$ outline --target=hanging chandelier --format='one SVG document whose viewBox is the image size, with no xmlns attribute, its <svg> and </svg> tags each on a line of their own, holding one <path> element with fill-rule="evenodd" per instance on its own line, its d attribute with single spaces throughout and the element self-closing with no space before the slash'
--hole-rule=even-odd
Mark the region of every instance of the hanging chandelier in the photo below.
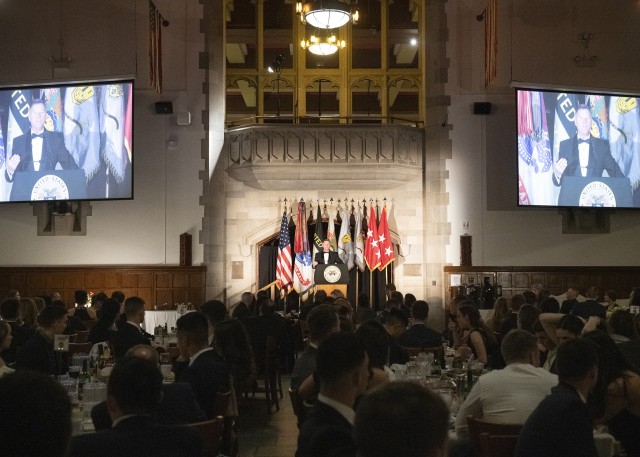
<svg viewBox="0 0 640 457">
<path fill-rule="evenodd" d="M 304 39 L 300 42 L 303 49 L 307 49 L 313 54 L 322 56 L 331 55 L 338 51 L 338 50 L 346 47 L 346 42 L 343 40 L 339 40 L 335 34 L 326 34 L 324 37 L 313 35 L 308 39 Z"/>
<path fill-rule="evenodd" d="M 301 21 L 319 29 L 331 29 L 341 27 L 350 21 L 357 23 L 359 14 L 357 10 L 352 11 L 349 4 L 336 0 L 312 0 L 307 3 L 296 2 L 296 13 L 300 15 Z"/>
</svg>

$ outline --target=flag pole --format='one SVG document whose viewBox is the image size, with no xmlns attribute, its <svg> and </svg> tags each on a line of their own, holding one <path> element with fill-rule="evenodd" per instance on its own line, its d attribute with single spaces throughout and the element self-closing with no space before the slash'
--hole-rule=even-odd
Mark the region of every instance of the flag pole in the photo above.
<svg viewBox="0 0 640 457">
<path fill-rule="evenodd" d="M 372 277 L 372 273 L 373 273 L 371 269 L 370 270 L 370 276 L 369 293 L 370 291 L 369 297 L 370 303 L 373 303 L 373 296 Z"/>
<path fill-rule="evenodd" d="M 359 307 L 359 295 L 358 282 L 359 284 L 358 277 L 359 269 L 356 265 L 356 276 L 355 281 L 356 279 L 355 293 L 355 295 L 356 311 Z"/>
</svg>

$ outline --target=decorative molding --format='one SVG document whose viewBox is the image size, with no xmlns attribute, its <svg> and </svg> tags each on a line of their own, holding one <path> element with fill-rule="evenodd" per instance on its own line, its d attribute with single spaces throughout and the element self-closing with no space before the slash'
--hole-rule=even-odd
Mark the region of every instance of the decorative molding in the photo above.
<svg viewBox="0 0 640 457">
<path fill-rule="evenodd" d="M 348 125 L 281 125 L 257 125 L 228 130 L 225 135 L 224 152 L 227 156 L 229 166 L 226 170 L 230 177 L 252 188 L 274 190 L 289 190 L 303 186 L 321 190 L 335 190 L 388 189 L 397 187 L 420 177 L 422 172 L 422 159 L 424 143 L 422 129 L 403 125 L 379 124 L 374 126 Z"/>
</svg>

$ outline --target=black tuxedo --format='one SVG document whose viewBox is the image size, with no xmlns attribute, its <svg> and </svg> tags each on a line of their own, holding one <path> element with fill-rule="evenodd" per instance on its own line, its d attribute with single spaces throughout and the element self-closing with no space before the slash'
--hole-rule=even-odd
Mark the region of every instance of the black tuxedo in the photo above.
<svg viewBox="0 0 640 457">
<path fill-rule="evenodd" d="M 423 324 L 413 324 L 406 332 L 401 335 L 399 340 L 400 344 L 406 347 L 415 348 L 438 347 L 442 345 L 442 339 L 441 334 Z"/>
<path fill-rule="evenodd" d="M 191 457 L 201 455 L 202 440 L 198 430 L 187 426 L 171 426 L 159 425 L 149 416 L 134 416 L 120 421 L 114 428 L 105 429 L 95 433 L 78 435 L 72 438 L 69 455 L 71 457 L 110 457 L 114 456 L 123 457 Z"/>
<path fill-rule="evenodd" d="M 45 129 L 43 133 L 43 141 L 42 154 L 40 162 L 40 171 L 47 171 L 54 170 L 58 162 L 63 169 L 77 169 L 79 168 L 73 157 L 66 148 L 63 134 L 58 132 L 50 132 Z M 20 161 L 15 172 L 30 171 L 35 171 L 33 160 L 32 150 L 31 131 L 28 132 L 15 138 L 13 142 L 12 155 L 19 155 Z M 15 176 L 15 173 L 10 177 L 6 172 L 6 177 L 7 181 L 11 182 Z"/>
<path fill-rule="evenodd" d="M 163 384 L 162 389 L 163 395 L 157 410 L 154 416 L 157 420 L 159 424 L 168 425 L 179 425 L 198 422 L 206 420 L 206 416 L 197 403 L 193 390 L 189 384 L 177 382 L 178 383 Z M 112 423 L 106 407 L 106 402 L 104 401 L 95 405 L 91 411 L 91 417 L 96 430 L 111 428 Z"/>
<path fill-rule="evenodd" d="M 294 457 L 356 457 L 356 450 L 352 435 L 353 426 L 337 410 L 317 400 L 310 415 L 305 420 L 299 434 L 298 441 L 298 448 Z"/>
<path fill-rule="evenodd" d="M 590 136 L 590 141 L 589 156 L 586 177 L 601 177 L 605 169 L 610 177 L 625 177 L 619 166 L 611 154 L 608 141 Z M 562 178 L 565 176 L 582 176 L 580 165 L 578 145 L 578 140 L 577 135 L 572 138 L 560 142 L 558 160 L 564 158 L 567 160 L 567 166 L 559 182 L 553 173 L 553 183 L 557 186 L 561 185 Z"/>
<path fill-rule="evenodd" d="M 68 369 L 67 352 L 54 351 L 53 346 L 53 341 L 38 331 L 18 350 L 16 360 L 16 368 L 32 370 L 51 375 L 57 375 L 67 373 Z"/>
<path fill-rule="evenodd" d="M 216 393 L 229 391 L 230 387 L 230 375 L 224 359 L 214 350 L 209 350 L 199 355 L 189 367 L 189 362 L 176 362 L 174 369 L 176 381 L 189 383 L 193 390 L 200 406 L 209 419 L 213 417 L 213 409 Z"/>
<path fill-rule="evenodd" d="M 329 255 L 327 264 L 343 264 L 343 262 L 340 258 L 337 252 L 331 251 L 329 251 Z M 319 264 L 325 264 L 324 257 L 324 252 L 319 252 L 315 254 L 314 261 L 318 263 Z"/>
<path fill-rule="evenodd" d="M 145 332 L 140 328 L 127 322 L 119 328 L 117 332 L 113 333 L 110 341 L 114 349 L 116 359 L 123 357 L 130 348 L 139 344 L 144 344 L 149 345 L 150 343 L 149 339 L 150 335 Z"/>
</svg>

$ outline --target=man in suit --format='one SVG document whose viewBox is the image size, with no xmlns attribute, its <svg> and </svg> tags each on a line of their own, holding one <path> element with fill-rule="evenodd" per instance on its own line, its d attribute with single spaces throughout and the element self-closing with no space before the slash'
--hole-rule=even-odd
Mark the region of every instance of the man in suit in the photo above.
<svg viewBox="0 0 640 457">
<path fill-rule="evenodd" d="M 52 305 L 44 308 L 38 316 L 39 329 L 20 349 L 17 354 L 16 361 L 16 368 L 19 370 L 31 370 L 41 372 L 50 375 L 57 375 L 64 374 L 68 371 L 67 352 L 54 351 L 54 337 L 63 333 L 67 320 L 67 313 L 66 309 L 60 306 Z"/>
<path fill-rule="evenodd" d="M 354 406 L 356 398 L 365 392 L 369 380 L 368 357 L 362 344 L 353 334 L 339 333 L 330 337 L 319 347 L 317 355 L 317 371 L 321 386 L 317 401 L 311 413 L 304 423 L 299 433 L 296 457 L 318 457 L 333 456 L 356 457 L 356 451 L 352 433 L 355 416 Z"/>
<path fill-rule="evenodd" d="M 253 318 L 247 318 L 242 321 L 246 328 L 249 335 L 258 373 L 262 373 L 264 369 L 266 350 L 266 340 L 268 336 L 275 338 L 278 346 L 278 359 L 282 362 L 286 362 L 288 356 L 292 350 L 289 335 L 287 331 L 285 319 L 276 314 L 276 306 L 273 300 L 267 299 L 262 302 L 260 306 L 260 316 Z"/>
<path fill-rule="evenodd" d="M 327 238 L 322 243 L 323 251 L 315 254 L 313 265 L 314 269 L 318 264 L 343 264 L 343 262 L 340 258 L 337 252 L 331 251 L 330 242 Z"/>
<path fill-rule="evenodd" d="M 11 364 L 15 363 L 17 350 L 21 347 L 35 334 L 35 330 L 29 327 L 20 324 L 20 305 L 19 298 L 6 298 L 0 305 L 0 316 L 4 321 L 8 323 L 11 328 L 12 340 L 10 347 L 3 351 L 1 355 L 7 364 Z"/>
<path fill-rule="evenodd" d="M 126 317 L 126 321 L 113 336 L 111 342 L 114 348 L 115 355 L 116 359 L 122 358 L 129 349 L 139 344 L 144 344 L 149 345 L 153 336 L 145 332 L 140 326 L 144 322 L 145 312 L 145 302 L 139 297 L 135 297 L 126 298 L 124 308 Z"/>
<path fill-rule="evenodd" d="M 45 130 L 46 112 L 45 101 L 36 98 L 31 104 L 28 115 L 31 126 L 30 131 L 15 138 L 13 142 L 12 155 L 8 161 L 5 173 L 7 181 L 12 182 L 14 178 L 14 173 L 24 171 L 44 171 L 55 170 L 57 163 L 64 169 L 79 169 L 73 157 L 66 148 L 62 133 Z"/>
<path fill-rule="evenodd" d="M 192 423 L 206 420 L 206 416 L 200 407 L 196 400 L 195 395 L 190 385 L 186 383 L 176 382 L 162 385 L 162 397 L 155 413 L 155 417 L 158 423 L 166 425 L 176 425 Z M 112 423 L 107 408 L 106 400 L 95 405 L 91 411 L 91 417 L 96 430 L 100 430 L 111 427 Z M 137 357 L 146 360 L 151 361 L 154 365 L 158 365 L 158 354 L 156 350 L 146 345 L 138 345 L 133 347 L 125 354 L 125 358 Z"/>
<path fill-rule="evenodd" d="M 584 338 L 575 338 L 564 342 L 558 347 L 557 361 L 559 384 L 551 390 L 551 394 L 545 398 L 531 414 L 525 423 L 519 436 L 514 455 L 516 457 L 537 457 L 541 456 L 554 457 L 576 456 L 585 457 L 594 457 L 598 455 L 594 441 L 591 417 L 586 401 L 589 394 L 595 386 L 598 378 L 598 349 L 594 343 Z"/>
<path fill-rule="evenodd" d="M 407 331 L 402 334 L 399 339 L 400 344 L 407 347 L 419 348 L 432 347 L 436 347 L 442 345 L 442 338 L 440 333 L 428 327 L 426 323 L 429 311 L 429 306 L 427 302 L 422 300 L 418 300 L 413 303 L 411 310 L 412 320 L 412 324 Z"/>
<path fill-rule="evenodd" d="M 215 330 L 215 326 L 220 323 L 229 318 L 227 309 L 225 304 L 218 300 L 209 300 L 200 306 L 199 311 L 203 313 L 207 320 L 209 328 L 209 345 L 213 347 Z"/>
<path fill-rule="evenodd" d="M 78 435 L 72 439 L 69 457 L 104 457 L 117 455 L 122 457 L 155 456 L 189 457 L 201 455 L 201 437 L 196 429 L 185 426 L 170 426 L 160 425 L 155 421 L 154 416 L 162 397 L 162 374 L 155 363 L 134 356 L 124 359 L 115 365 L 107 384 L 107 409 L 113 423 L 112 428 L 101 430 L 95 433 Z"/>
<path fill-rule="evenodd" d="M 354 436 L 359 457 L 385 457 L 392 456 L 415 457 L 441 457 L 447 455 L 447 436 L 449 411 L 440 396 L 429 389 L 411 382 L 393 382 L 382 386 L 363 397 L 359 404 L 354 427 Z"/>
<path fill-rule="evenodd" d="M 554 164 L 553 184 L 560 187 L 564 176 L 600 177 L 605 169 L 610 177 L 624 177 L 620 167 L 611 154 L 609 144 L 607 140 L 596 138 L 591 135 L 592 117 L 590 108 L 586 105 L 579 105 L 575 113 L 576 136 L 559 143 L 559 160 Z"/>
<path fill-rule="evenodd" d="M 208 323 L 206 317 L 201 312 L 191 312 L 180 317 L 176 322 L 178 345 L 180 353 L 174 366 L 175 377 L 177 382 L 185 382 L 190 384 L 202 409 L 209 419 L 213 417 L 213 410 L 216 394 L 220 392 L 227 392 L 230 388 L 230 374 L 224 359 L 216 350 L 209 345 L 208 332 Z"/>
</svg>

